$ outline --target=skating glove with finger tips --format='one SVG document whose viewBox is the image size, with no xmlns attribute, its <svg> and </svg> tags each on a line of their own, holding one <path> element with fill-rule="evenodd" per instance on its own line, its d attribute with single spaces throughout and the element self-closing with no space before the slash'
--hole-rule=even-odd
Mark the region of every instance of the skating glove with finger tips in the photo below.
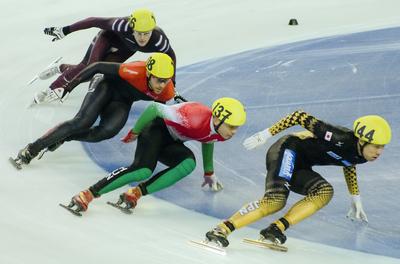
<svg viewBox="0 0 400 264">
<path fill-rule="evenodd" d="M 353 222 L 354 220 L 358 221 L 362 221 L 366 223 L 368 223 L 368 221 L 366 213 L 364 212 L 362 204 L 360 195 L 352 195 L 352 201 L 351 206 L 349 212 L 348 210 L 347 218 L 350 218 Z"/>
<path fill-rule="evenodd" d="M 206 186 L 208 185 L 211 190 L 211 191 L 216 192 L 220 191 L 223 189 L 223 185 L 222 184 L 218 179 L 216 175 L 212 172 L 210 172 L 204 174 L 204 181 L 201 186 L 202 187 Z"/>
<path fill-rule="evenodd" d="M 136 140 L 138 135 L 136 134 L 131 130 L 124 136 L 124 137 L 120 139 L 121 141 L 125 143 L 129 143 L 132 142 Z"/>
<path fill-rule="evenodd" d="M 258 147 L 266 143 L 269 138 L 272 137 L 271 132 L 270 134 L 268 127 L 267 129 L 260 131 L 249 137 L 244 140 L 243 145 L 247 150 L 250 150 Z"/>
</svg>

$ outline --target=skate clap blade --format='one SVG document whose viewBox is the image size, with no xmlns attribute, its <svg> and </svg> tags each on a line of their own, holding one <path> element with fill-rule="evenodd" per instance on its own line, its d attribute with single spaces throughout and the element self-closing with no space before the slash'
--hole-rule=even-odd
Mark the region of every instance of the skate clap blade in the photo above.
<svg viewBox="0 0 400 264">
<path fill-rule="evenodd" d="M 68 205 L 69 206 L 60 203 L 59 205 L 63 208 L 67 210 L 73 214 L 77 216 L 80 216 L 81 218 L 82 214 L 80 212 L 82 211 L 81 208 L 80 209 L 78 205 L 76 209 L 73 209 L 73 208 L 76 204 L 72 202 Z"/>
<path fill-rule="evenodd" d="M 58 57 L 58 58 L 48 65 L 45 69 L 47 69 L 51 67 L 55 64 L 62 60 L 63 57 Z M 39 79 L 39 74 L 37 74 L 26 84 L 29 85 L 30 85 L 38 79 Z"/>
<path fill-rule="evenodd" d="M 37 159 L 39 160 L 43 157 L 45 153 L 51 151 L 49 152 L 53 152 L 61 146 L 64 142 L 58 142 L 58 143 L 51 145 L 46 148 L 39 153 Z"/>
<path fill-rule="evenodd" d="M 257 240 L 244 238 L 243 241 L 245 243 L 251 244 L 256 246 L 266 248 L 277 251 L 286 252 L 288 251 L 288 248 L 285 246 L 277 244 L 278 243 L 273 243 L 269 241 L 268 242 L 262 239 Z"/>
<path fill-rule="evenodd" d="M 226 252 L 224 248 L 220 245 L 215 242 L 211 241 L 209 241 L 206 239 L 207 240 L 199 241 L 190 240 L 187 242 L 193 246 L 200 248 L 222 255 L 226 255 Z"/>
<path fill-rule="evenodd" d="M 113 207 L 118 209 L 122 212 L 126 214 L 131 214 L 133 213 L 131 209 L 129 208 L 127 208 L 120 205 L 122 204 L 117 202 L 115 203 L 108 201 L 107 204 L 112 206 Z"/>
<path fill-rule="evenodd" d="M 46 149 L 42 150 L 39 154 L 37 158 L 39 160 L 43 157 L 45 153 L 49 151 L 47 147 Z"/>
<path fill-rule="evenodd" d="M 48 87 L 46 90 L 40 91 L 36 93 L 35 94 L 33 99 L 27 106 L 27 108 L 30 108 L 34 106 L 51 103 L 56 101 L 60 103 L 64 103 L 64 102 L 68 97 L 69 93 L 66 93 L 63 98 L 64 90 L 64 88 L 57 88 L 51 91 Z"/>
<path fill-rule="evenodd" d="M 12 165 L 18 170 L 21 170 L 22 168 L 22 164 L 23 164 L 21 160 L 17 158 L 15 158 L 9 157 L 9 160 Z"/>
</svg>

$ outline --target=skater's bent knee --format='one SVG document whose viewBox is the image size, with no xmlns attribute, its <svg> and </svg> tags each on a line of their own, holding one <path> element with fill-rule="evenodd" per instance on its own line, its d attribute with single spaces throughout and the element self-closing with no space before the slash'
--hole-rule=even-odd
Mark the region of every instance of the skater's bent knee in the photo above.
<svg viewBox="0 0 400 264">
<path fill-rule="evenodd" d="M 332 185 L 327 182 L 325 182 L 320 184 L 313 189 L 312 189 L 308 195 L 314 202 L 315 205 L 319 208 L 321 208 L 328 204 L 332 198 L 334 193 L 334 189 L 333 189 Z"/>
</svg>

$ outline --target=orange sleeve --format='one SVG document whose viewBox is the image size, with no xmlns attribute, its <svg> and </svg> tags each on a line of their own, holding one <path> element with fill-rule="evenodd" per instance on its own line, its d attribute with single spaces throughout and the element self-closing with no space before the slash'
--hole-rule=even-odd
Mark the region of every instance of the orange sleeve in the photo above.
<svg viewBox="0 0 400 264">
<path fill-rule="evenodd" d="M 135 79 L 142 76 L 144 71 L 143 72 L 144 63 L 140 61 L 141 62 L 130 62 L 121 64 L 119 68 L 119 72 L 118 72 L 121 78 L 125 80 Z"/>
<path fill-rule="evenodd" d="M 120 77 L 123 79 L 126 79 L 127 77 L 127 75 L 126 70 L 122 70 L 126 67 L 126 64 L 121 64 L 119 68 L 119 72 L 118 72 Z"/>
</svg>

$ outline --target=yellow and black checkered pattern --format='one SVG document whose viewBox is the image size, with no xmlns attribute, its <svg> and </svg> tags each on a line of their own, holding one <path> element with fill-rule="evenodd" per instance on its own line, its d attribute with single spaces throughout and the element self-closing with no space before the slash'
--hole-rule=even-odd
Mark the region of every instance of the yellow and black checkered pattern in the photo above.
<svg viewBox="0 0 400 264">
<path fill-rule="evenodd" d="M 319 121 L 314 117 L 301 110 L 298 110 L 288 115 L 277 122 L 269 128 L 269 133 L 270 131 L 271 135 L 275 135 L 280 132 L 288 128 L 296 125 L 300 125 L 304 128 L 312 132 L 314 132 L 314 130 L 315 124 Z"/>
<path fill-rule="evenodd" d="M 349 192 L 351 195 L 355 195 L 359 194 L 358 182 L 357 181 L 356 167 L 354 166 L 351 166 L 347 167 L 343 167 L 343 170 L 345 178 Z"/>
<path fill-rule="evenodd" d="M 270 215 L 271 214 L 280 210 L 286 205 L 287 197 L 285 193 L 278 191 L 275 192 L 266 194 L 260 201 L 260 208 L 262 208 L 264 212 L 264 216 Z"/>
<path fill-rule="evenodd" d="M 228 220 L 236 229 L 246 226 L 262 218 L 272 214 L 284 208 L 287 200 L 287 195 L 277 188 L 276 190 L 268 193 L 260 200 L 246 204 Z M 327 182 L 323 180 L 315 183 L 309 188 L 305 197 L 292 206 L 292 208 L 286 213 L 284 217 L 288 222 L 290 226 L 294 225 L 312 215 L 331 201 L 334 191 L 332 186 Z M 274 222 L 283 230 L 286 228 L 278 221 Z M 224 229 L 229 233 L 231 232 L 229 228 L 225 226 Z"/>
<path fill-rule="evenodd" d="M 260 200 L 246 204 L 237 212 L 229 218 L 229 222 L 233 224 L 236 229 L 246 226 L 264 217 L 274 213 L 282 209 L 286 205 L 286 201 L 287 197 L 285 193 L 277 191 L 269 194 Z"/>
<path fill-rule="evenodd" d="M 309 193 L 301 200 L 296 203 L 292 207 L 283 217 L 289 222 L 290 226 L 294 225 L 305 219 L 309 217 L 326 205 L 332 199 L 334 191 L 332 186 L 326 182 L 319 182 L 310 188 Z"/>
<path fill-rule="evenodd" d="M 315 135 L 311 132 L 307 130 L 303 130 L 305 131 L 296 132 L 291 134 L 303 140 L 309 138 L 315 138 Z"/>
</svg>

